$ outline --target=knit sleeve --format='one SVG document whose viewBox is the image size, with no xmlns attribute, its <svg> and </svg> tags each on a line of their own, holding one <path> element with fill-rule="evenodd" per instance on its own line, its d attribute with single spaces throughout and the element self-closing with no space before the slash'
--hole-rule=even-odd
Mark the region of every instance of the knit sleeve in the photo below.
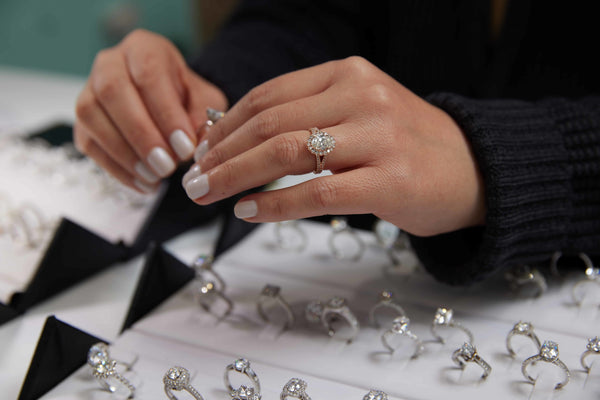
<svg viewBox="0 0 600 400">
<path fill-rule="evenodd" d="M 556 98 L 532 102 L 509 100 L 474 100 L 451 94 L 440 93 L 428 97 L 431 103 L 443 109 L 452 116 L 463 130 L 471 145 L 484 180 L 487 212 L 484 227 L 471 228 L 427 238 L 411 237 L 414 248 L 426 268 L 439 280 L 458 285 L 479 281 L 498 270 L 516 265 L 546 262 L 554 251 L 562 250 L 565 254 L 583 252 L 598 256 L 600 252 L 600 97 L 572 100 Z"/>
</svg>

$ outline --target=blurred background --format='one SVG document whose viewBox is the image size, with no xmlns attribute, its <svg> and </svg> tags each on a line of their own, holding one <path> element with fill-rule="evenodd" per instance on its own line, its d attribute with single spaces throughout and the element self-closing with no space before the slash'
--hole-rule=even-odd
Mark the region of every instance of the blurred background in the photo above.
<svg viewBox="0 0 600 400">
<path fill-rule="evenodd" d="M 0 66 L 15 67 L 84 76 L 88 74 L 95 55 L 100 49 L 114 45 L 135 28 L 144 28 L 161 34 L 172 40 L 186 57 L 197 51 L 216 31 L 235 5 L 237 0 L 54 0 L 0 0 Z"/>
</svg>

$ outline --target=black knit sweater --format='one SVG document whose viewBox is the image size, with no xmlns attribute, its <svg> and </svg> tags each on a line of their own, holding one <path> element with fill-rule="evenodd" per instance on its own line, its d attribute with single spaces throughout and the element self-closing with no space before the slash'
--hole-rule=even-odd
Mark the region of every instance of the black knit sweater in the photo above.
<svg viewBox="0 0 600 400">
<path fill-rule="evenodd" d="M 413 245 L 424 265 L 436 278 L 452 284 L 464 284 L 480 280 L 499 269 L 520 264 L 546 262 L 554 251 L 600 255 L 600 65 L 595 54 L 599 37 L 594 14 L 587 3 L 574 1 L 567 4 L 534 0 L 519 0 L 510 2 L 502 32 L 497 40 L 490 41 L 490 11 L 488 2 L 477 0 L 322 0 L 318 1 L 282 0 L 247 0 L 240 8 L 218 37 L 191 64 L 195 70 L 222 88 L 232 104 L 258 84 L 285 72 L 352 55 L 363 56 L 413 91 L 449 113 L 461 127 L 471 144 L 485 183 L 487 215 L 484 227 L 467 229 L 429 238 L 412 237 Z"/>
</svg>

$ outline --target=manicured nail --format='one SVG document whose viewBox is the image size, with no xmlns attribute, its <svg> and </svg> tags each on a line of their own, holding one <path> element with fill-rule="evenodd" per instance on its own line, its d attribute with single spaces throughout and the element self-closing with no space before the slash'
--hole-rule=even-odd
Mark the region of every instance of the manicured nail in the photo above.
<svg viewBox="0 0 600 400">
<path fill-rule="evenodd" d="M 185 186 L 191 179 L 196 178 L 201 175 L 201 169 L 200 165 L 196 164 L 195 163 L 183 176 L 182 181 L 182 185 Z"/>
<path fill-rule="evenodd" d="M 192 200 L 199 198 L 203 196 L 209 192 L 209 188 L 208 175 L 204 174 L 192 179 L 185 184 L 184 187 L 187 194 Z"/>
<path fill-rule="evenodd" d="M 170 135 L 169 140 L 171 146 L 177 155 L 181 160 L 186 160 L 191 156 L 194 151 L 194 146 L 188 136 L 180 129 L 176 130 Z"/>
<path fill-rule="evenodd" d="M 194 154 L 194 159 L 197 163 L 208 151 L 208 142 L 207 140 L 203 140 L 198 146 L 195 151 Z"/>
<path fill-rule="evenodd" d="M 137 179 L 134 179 L 134 185 L 143 192 L 146 193 L 153 193 L 157 190 L 155 188 Z"/>
<path fill-rule="evenodd" d="M 154 147 L 148 156 L 147 160 L 150 165 L 160 176 L 164 177 L 169 175 L 175 170 L 176 166 L 175 162 L 170 156 L 164 149 L 159 147 Z"/>
<path fill-rule="evenodd" d="M 145 164 L 140 161 L 135 164 L 135 170 L 141 178 L 142 177 L 146 182 L 153 183 L 157 183 L 160 178 L 157 176 L 145 166 Z"/>
<path fill-rule="evenodd" d="M 234 213 L 236 217 L 242 219 L 249 218 L 253 217 L 257 215 L 257 205 L 256 201 L 251 200 L 249 201 L 242 201 L 237 203 L 234 207 Z"/>
</svg>

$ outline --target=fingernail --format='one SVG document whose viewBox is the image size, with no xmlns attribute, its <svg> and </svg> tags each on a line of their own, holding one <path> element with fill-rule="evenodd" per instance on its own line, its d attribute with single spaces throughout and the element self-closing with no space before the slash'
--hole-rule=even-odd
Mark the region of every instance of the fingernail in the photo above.
<svg viewBox="0 0 600 400">
<path fill-rule="evenodd" d="M 190 180 L 184 186 L 186 192 L 189 198 L 196 199 L 201 197 L 208 193 L 209 189 L 208 175 L 204 174 Z"/>
<path fill-rule="evenodd" d="M 257 203 L 253 199 L 249 201 L 242 201 L 237 203 L 234 207 L 234 214 L 236 217 L 241 219 L 253 217 L 257 215 Z"/>
<path fill-rule="evenodd" d="M 187 182 L 194 178 L 196 178 L 201 175 L 201 169 L 200 165 L 196 164 L 195 163 L 183 176 L 182 180 L 182 184 L 184 187 L 187 183 Z"/>
<path fill-rule="evenodd" d="M 195 151 L 194 154 L 194 159 L 197 163 L 208 151 L 208 142 L 207 140 L 203 140 L 198 146 Z"/>
<path fill-rule="evenodd" d="M 174 171 L 176 166 L 174 160 L 170 156 L 164 149 L 159 147 L 154 147 L 148 156 L 147 160 L 150 165 L 160 176 L 164 177 L 170 175 Z"/>
<path fill-rule="evenodd" d="M 141 178 L 142 177 L 146 182 L 153 183 L 157 183 L 160 178 L 157 176 L 151 171 L 141 162 L 137 162 L 135 165 L 135 170 Z"/>
<path fill-rule="evenodd" d="M 181 129 L 176 130 L 170 135 L 169 140 L 171 146 L 177 155 L 181 160 L 186 160 L 191 156 L 194 151 L 194 145 L 186 134 Z"/>
<path fill-rule="evenodd" d="M 153 193 L 155 192 L 155 188 L 137 179 L 134 179 L 134 185 L 143 192 L 146 193 Z"/>
</svg>

